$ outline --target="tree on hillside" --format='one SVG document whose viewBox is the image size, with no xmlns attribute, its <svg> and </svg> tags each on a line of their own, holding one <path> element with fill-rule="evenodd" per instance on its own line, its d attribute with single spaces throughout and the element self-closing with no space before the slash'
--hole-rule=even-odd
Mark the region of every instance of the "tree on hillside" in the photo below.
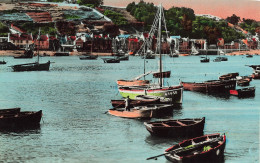
<svg viewBox="0 0 260 163">
<path fill-rule="evenodd" d="M 240 17 L 239 17 L 234 14 L 230 17 L 227 17 L 226 20 L 227 21 L 232 24 L 237 25 L 240 20 Z"/>
<path fill-rule="evenodd" d="M 129 3 L 126 8 L 127 11 L 130 12 L 131 12 L 134 7 L 135 9 L 135 2 L 131 2 L 133 3 Z"/>
<path fill-rule="evenodd" d="M 244 22 L 240 23 L 240 27 L 245 30 L 249 32 L 254 35 L 256 31 L 256 28 L 260 26 L 258 24 L 255 20 L 251 19 L 244 19 L 243 17 L 243 21 Z"/>
<path fill-rule="evenodd" d="M 119 27 L 117 25 L 109 23 L 105 23 L 103 27 L 104 34 L 108 34 L 111 36 L 109 37 L 114 37 L 120 34 Z"/>
<path fill-rule="evenodd" d="M 221 33 L 218 28 L 214 27 L 215 28 L 207 26 L 204 28 L 204 30 L 208 37 L 207 39 L 208 39 L 209 44 L 215 44 L 217 43 L 217 39 L 221 36 Z"/>
<path fill-rule="evenodd" d="M 9 34 L 9 28 L 2 23 L 0 21 L 0 35 L 6 36 L 7 34 L 8 32 Z"/>
<path fill-rule="evenodd" d="M 260 38 L 260 26 L 258 27 L 257 27 L 255 31 L 258 35 Z"/>
<path fill-rule="evenodd" d="M 103 5 L 103 0 L 77 0 L 77 3 L 80 5 L 94 5 L 94 7 L 99 7 L 97 6 Z"/>
</svg>

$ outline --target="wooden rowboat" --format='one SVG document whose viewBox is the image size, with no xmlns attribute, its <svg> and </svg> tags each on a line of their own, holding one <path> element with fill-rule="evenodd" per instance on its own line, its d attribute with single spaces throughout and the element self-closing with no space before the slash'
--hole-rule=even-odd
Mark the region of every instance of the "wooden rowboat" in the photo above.
<svg viewBox="0 0 260 163">
<path fill-rule="evenodd" d="M 144 119 L 150 119 L 148 118 L 158 117 L 158 115 L 164 115 L 158 113 L 169 113 L 169 111 L 172 111 L 171 106 L 172 105 L 157 105 L 157 104 L 155 105 L 139 106 L 131 108 L 130 111 L 126 111 L 125 108 L 113 108 L 108 110 L 108 113 L 114 116 L 116 116 L 124 118 Z"/>
<path fill-rule="evenodd" d="M 224 157 L 224 153 L 226 141 L 226 137 L 225 135 L 221 135 L 217 133 L 217 134 L 206 135 L 199 137 L 191 139 L 185 140 L 184 141 L 169 148 L 165 150 L 165 154 L 166 159 L 172 162 L 181 163 L 200 163 L 211 162 L 209 163 L 215 162 L 219 162 L 223 161 Z"/>
<path fill-rule="evenodd" d="M 135 80 L 117 80 L 117 85 L 120 86 L 143 86 L 151 84 L 150 83 L 150 81 L 148 80 L 137 80 L 133 79 Z"/>
<path fill-rule="evenodd" d="M 248 80 L 240 79 L 242 80 L 237 80 L 237 85 L 240 86 L 249 86 L 250 81 Z"/>
<path fill-rule="evenodd" d="M 156 136 L 170 137 L 189 136 L 187 137 L 194 136 L 199 136 L 203 135 L 204 126 L 205 122 L 205 117 L 201 118 L 191 119 L 189 119 L 167 120 L 163 121 L 148 122 L 144 122 L 144 126 L 145 125 L 147 130 L 149 131 L 151 135 Z"/>
<path fill-rule="evenodd" d="M 207 81 L 199 83 L 193 82 L 182 82 L 182 84 L 184 88 L 184 90 L 195 91 L 195 92 L 210 93 L 226 93 L 230 91 L 228 90 L 235 89 L 236 87 L 236 80 L 210 80 L 212 81 Z"/>
<path fill-rule="evenodd" d="M 159 77 L 165 78 L 169 78 L 171 73 L 171 71 L 166 71 L 164 72 L 159 73 L 161 72 L 159 72 L 153 73 L 153 77 L 156 78 L 161 78 Z"/>
<path fill-rule="evenodd" d="M 150 99 L 138 100 L 136 99 L 130 100 L 130 107 L 137 106 L 142 106 L 144 105 L 160 103 L 160 99 L 159 98 L 157 99 Z M 123 100 L 111 100 L 111 103 L 113 107 L 125 107 L 125 101 Z"/>
<path fill-rule="evenodd" d="M 0 114 L 0 129 L 5 129 L 17 128 L 26 127 L 35 126 L 39 125 L 42 115 L 42 110 L 35 112 L 28 111 L 24 112 L 13 113 L 7 114 Z"/>
</svg>

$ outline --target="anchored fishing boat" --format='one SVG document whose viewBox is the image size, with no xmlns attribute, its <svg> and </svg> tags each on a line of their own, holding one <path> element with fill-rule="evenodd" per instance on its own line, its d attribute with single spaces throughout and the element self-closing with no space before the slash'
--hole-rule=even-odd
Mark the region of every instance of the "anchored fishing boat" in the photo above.
<svg viewBox="0 0 260 163">
<path fill-rule="evenodd" d="M 96 60 L 98 57 L 98 55 L 86 55 L 84 56 L 80 56 L 79 59 L 82 60 Z"/>
<path fill-rule="evenodd" d="M 226 137 L 224 133 L 224 136 L 217 133 L 216 134 L 206 135 L 199 137 L 191 139 L 185 140 L 184 141 L 169 148 L 165 150 L 164 157 L 165 155 L 166 159 L 172 162 L 181 163 L 189 163 L 216 162 L 220 162 L 224 157 L 224 153 L 226 141 Z"/>
<path fill-rule="evenodd" d="M 128 95 L 130 99 L 134 99 L 138 95 L 149 95 L 162 97 L 171 99 L 172 103 L 176 103 L 181 104 L 182 102 L 183 87 L 181 85 L 173 86 L 163 86 L 163 80 L 162 75 L 161 76 L 160 74 L 159 83 L 155 85 L 141 86 L 131 87 L 133 86 L 125 86 L 119 87 L 119 91 L 122 96 L 126 98 Z M 166 26 L 165 21 L 161 20 L 165 20 L 162 6 L 161 4 L 158 8 L 157 14 L 156 14 L 153 25 L 149 33 L 149 37 L 148 38 L 144 43 L 139 51 L 141 51 L 142 52 L 138 54 L 143 54 L 143 57 L 144 56 L 148 55 L 146 47 L 151 47 L 151 42 L 154 36 L 155 36 L 155 32 L 158 32 L 157 37 L 157 45 L 160 58 L 159 61 L 159 74 L 163 73 L 162 69 L 162 65 L 161 44 L 162 39 L 161 35 L 162 25 L 163 22 L 165 27 Z M 144 66 L 144 70 L 145 72 L 145 68 Z M 145 64 L 145 59 L 144 62 Z"/>
<path fill-rule="evenodd" d="M 26 71 L 49 71 L 50 64 L 51 62 L 49 61 L 45 63 L 40 63 L 39 60 L 39 48 L 38 46 L 37 60 L 36 62 L 30 63 L 21 64 L 10 66 L 13 70 L 13 71 L 17 72 Z M 40 28 L 39 31 L 39 36 L 38 36 L 40 39 Z M 39 41 L 41 40 L 39 39 L 38 39 Z"/>
<path fill-rule="evenodd" d="M 237 76 L 239 76 L 239 73 L 237 72 L 235 73 L 230 73 L 222 75 L 218 78 L 221 80 L 225 80 L 236 79 Z"/>
<path fill-rule="evenodd" d="M 210 81 L 200 82 L 201 83 L 195 82 L 180 82 L 183 84 L 184 90 L 195 91 L 195 92 L 210 93 L 226 93 L 230 91 L 228 90 L 235 89 L 236 87 L 236 80 L 208 80 Z"/>
<path fill-rule="evenodd" d="M 189 136 L 187 137 L 194 136 L 198 136 L 203 135 L 204 126 L 205 122 L 205 117 L 202 118 L 186 119 L 169 120 L 161 121 L 148 122 L 144 122 L 144 125 L 151 135 L 156 136 L 170 137 Z"/>
</svg>

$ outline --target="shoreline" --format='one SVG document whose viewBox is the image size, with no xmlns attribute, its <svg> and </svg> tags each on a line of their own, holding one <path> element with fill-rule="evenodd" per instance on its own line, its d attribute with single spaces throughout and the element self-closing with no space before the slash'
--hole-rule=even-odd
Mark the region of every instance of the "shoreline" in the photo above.
<svg viewBox="0 0 260 163">
<path fill-rule="evenodd" d="M 244 55 L 248 55 L 246 54 L 253 55 L 260 55 L 260 49 L 255 49 L 257 50 L 240 51 L 236 51 L 228 53 L 224 54 L 226 55 L 229 56 Z M 19 56 L 23 54 L 24 52 L 24 50 L 0 50 L 0 56 Z M 43 57 L 44 53 L 53 57 L 55 52 L 51 51 L 40 51 L 39 53 L 41 57 L 42 55 Z M 92 55 L 105 56 L 113 56 L 113 54 L 111 53 L 105 53 L 93 52 Z M 87 52 L 69 52 L 70 56 L 80 56 L 86 53 Z M 179 56 L 190 56 L 187 54 L 179 54 Z M 35 51 L 34 54 L 35 57 L 37 55 Z"/>
</svg>

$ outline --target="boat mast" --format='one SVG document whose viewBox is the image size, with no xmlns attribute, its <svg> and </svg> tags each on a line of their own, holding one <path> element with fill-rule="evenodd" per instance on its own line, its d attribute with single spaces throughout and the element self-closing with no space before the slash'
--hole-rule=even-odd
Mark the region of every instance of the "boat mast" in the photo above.
<svg viewBox="0 0 260 163">
<path fill-rule="evenodd" d="M 38 40 L 38 46 L 37 50 L 38 48 L 37 57 L 37 63 L 39 63 L 39 55 L 40 41 L 40 29 L 39 27 Z"/>
<path fill-rule="evenodd" d="M 160 86 L 161 89 L 162 85 L 162 63 L 161 48 L 161 22 L 162 18 L 161 20 L 162 16 L 162 4 L 160 4 L 159 9 L 159 20 L 158 35 L 158 41 L 159 39 L 158 44 L 159 42 L 158 47 L 160 59 L 160 66 L 159 64 L 160 72 L 160 80 L 159 82 Z"/>
</svg>

